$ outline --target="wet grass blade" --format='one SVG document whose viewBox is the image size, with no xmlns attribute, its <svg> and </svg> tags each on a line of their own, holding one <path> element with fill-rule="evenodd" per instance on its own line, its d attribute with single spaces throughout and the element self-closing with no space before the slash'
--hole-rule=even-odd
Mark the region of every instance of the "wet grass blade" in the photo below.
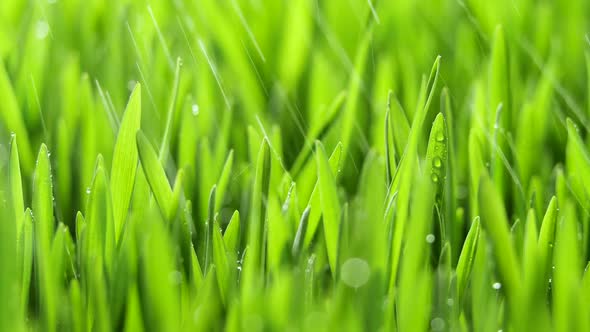
<svg viewBox="0 0 590 332">
<path fill-rule="evenodd" d="M 479 188 L 479 201 L 481 212 L 481 217 L 482 223 L 488 234 L 494 247 L 494 254 L 498 267 L 498 272 L 506 289 L 506 294 L 509 299 L 513 309 L 517 308 L 520 298 L 522 281 L 520 277 L 516 252 L 511 239 L 508 221 L 503 203 L 500 195 L 487 175 L 481 177 Z"/>
<path fill-rule="evenodd" d="M 49 154 L 46 146 L 42 145 L 39 151 L 35 171 L 33 193 L 33 206 L 34 220 L 36 232 L 35 258 L 38 274 L 40 286 L 40 296 L 43 309 L 42 314 L 43 320 L 43 328 L 47 331 L 55 331 L 57 324 L 57 289 L 54 288 L 55 280 L 54 270 L 50 257 L 51 246 L 54 234 L 55 223 L 53 212 L 53 189 L 51 177 L 51 167 L 49 159 Z"/>
<path fill-rule="evenodd" d="M 538 240 L 539 254 L 539 271 L 545 284 L 546 284 L 550 277 L 551 269 L 553 258 L 553 248 L 554 246 L 556 226 L 558 217 L 558 209 L 557 198 L 554 196 L 551 200 L 542 221 Z"/>
</svg>

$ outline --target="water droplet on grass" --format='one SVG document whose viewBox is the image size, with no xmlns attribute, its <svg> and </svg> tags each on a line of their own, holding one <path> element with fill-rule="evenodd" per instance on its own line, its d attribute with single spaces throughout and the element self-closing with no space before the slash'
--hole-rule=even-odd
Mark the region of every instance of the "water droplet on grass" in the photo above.
<svg viewBox="0 0 590 332">
<path fill-rule="evenodd" d="M 437 157 L 436 156 L 433 160 L 433 166 L 437 168 L 443 167 L 442 166 L 442 162 L 441 158 Z"/>
<path fill-rule="evenodd" d="M 439 132 L 436 137 L 436 139 L 439 143 L 440 142 L 444 141 L 445 137 L 443 133 L 441 132 Z"/>
<path fill-rule="evenodd" d="M 431 176 L 431 180 L 436 183 L 439 181 L 439 178 L 437 174 L 433 173 Z"/>
<path fill-rule="evenodd" d="M 133 91 L 137 83 L 135 80 L 129 80 L 127 84 L 127 87 L 129 91 Z"/>
<path fill-rule="evenodd" d="M 192 112 L 193 116 L 195 116 L 199 115 L 199 106 L 197 104 L 193 104 L 192 107 Z"/>
<path fill-rule="evenodd" d="M 43 20 L 39 20 L 36 24 L 35 29 L 35 34 L 36 38 L 41 40 L 46 38 L 49 32 L 49 26 L 47 22 Z"/>
<path fill-rule="evenodd" d="M 430 244 L 434 243 L 435 239 L 435 235 L 433 234 L 428 234 L 426 237 L 426 242 Z"/>
<path fill-rule="evenodd" d="M 344 283 L 349 286 L 355 288 L 361 287 L 368 282 L 370 274 L 370 269 L 368 264 L 365 260 L 358 258 L 351 258 L 344 262 L 341 268 L 341 278 Z"/>
<path fill-rule="evenodd" d="M 493 283 L 492 288 L 496 290 L 497 290 L 501 289 L 502 285 L 502 284 L 498 282 L 494 282 L 496 283 Z"/>
<path fill-rule="evenodd" d="M 445 326 L 445 322 L 442 318 L 438 317 L 432 319 L 430 324 L 433 331 L 440 331 L 444 330 Z"/>
</svg>

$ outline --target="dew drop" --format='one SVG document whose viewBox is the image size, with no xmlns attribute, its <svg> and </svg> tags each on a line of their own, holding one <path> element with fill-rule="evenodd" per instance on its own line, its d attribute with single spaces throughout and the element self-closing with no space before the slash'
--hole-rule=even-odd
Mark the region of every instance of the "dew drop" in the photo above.
<svg viewBox="0 0 590 332">
<path fill-rule="evenodd" d="M 433 173 L 432 172 L 431 179 L 432 181 L 436 183 L 439 181 L 439 178 L 437 174 Z"/>
<path fill-rule="evenodd" d="M 46 38 L 49 32 L 49 26 L 47 22 L 43 20 L 39 20 L 36 24 L 35 30 L 35 34 L 36 38 L 41 40 Z"/>
<path fill-rule="evenodd" d="M 443 167 L 442 166 L 442 162 L 441 158 L 437 157 L 436 156 L 433 160 L 433 166 L 437 168 Z"/>
<path fill-rule="evenodd" d="M 86 191 L 87 192 L 85 193 L 89 195 L 91 192 L 91 188 L 89 187 L 87 187 Z"/>
<path fill-rule="evenodd" d="M 192 112 L 193 116 L 195 116 L 199 115 L 199 106 L 197 104 L 193 104 L 192 107 Z"/>
<path fill-rule="evenodd" d="M 426 242 L 430 244 L 434 243 L 435 239 L 435 235 L 433 234 L 428 234 L 426 237 Z"/>
<path fill-rule="evenodd" d="M 432 319 L 430 323 L 431 329 L 434 331 L 440 331 L 444 330 L 445 326 L 445 322 L 442 318 L 438 317 L 437 317 L 433 319 Z"/>
<path fill-rule="evenodd" d="M 344 283 L 349 286 L 355 288 L 361 287 L 368 282 L 370 274 L 370 268 L 368 264 L 365 260 L 358 258 L 351 258 L 344 262 L 341 268 L 341 278 Z"/>
<path fill-rule="evenodd" d="M 439 132 L 436 137 L 436 139 L 439 143 L 440 142 L 444 141 L 445 137 L 443 133 L 441 132 Z"/>
<path fill-rule="evenodd" d="M 129 80 L 127 84 L 127 87 L 129 91 L 133 91 L 137 83 L 135 80 Z"/>
<path fill-rule="evenodd" d="M 494 282 L 496 283 L 493 283 L 492 288 L 496 290 L 499 290 L 502 286 L 502 284 L 498 282 Z"/>
</svg>

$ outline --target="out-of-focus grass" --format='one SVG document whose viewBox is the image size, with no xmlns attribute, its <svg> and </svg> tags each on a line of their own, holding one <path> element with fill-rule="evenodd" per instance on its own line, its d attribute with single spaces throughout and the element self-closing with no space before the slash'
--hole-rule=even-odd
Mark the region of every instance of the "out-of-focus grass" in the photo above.
<svg viewBox="0 0 590 332">
<path fill-rule="evenodd" d="M 590 58 L 589 43 L 590 3 L 582 0 L 562 1 L 503 0 L 495 1 L 313 1 L 208 0 L 190 1 L 17 0 L 0 2 L 0 300 L 0 330 L 81 331 L 277 330 L 590 331 L 590 276 L 586 269 L 590 256 L 590 157 L 588 151 L 590 123 Z"/>
</svg>

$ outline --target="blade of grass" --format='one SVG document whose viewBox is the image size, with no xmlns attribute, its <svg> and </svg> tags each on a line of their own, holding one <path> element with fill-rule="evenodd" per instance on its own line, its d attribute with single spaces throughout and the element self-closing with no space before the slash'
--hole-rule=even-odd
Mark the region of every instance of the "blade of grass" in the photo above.
<svg viewBox="0 0 590 332">
<path fill-rule="evenodd" d="M 130 97 L 122 119 L 113 154 L 110 184 L 110 192 L 112 200 L 115 231 L 115 238 L 118 243 L 128 212 L 137 169 L 138 157 L 136 138 L 136 133 L 140 129 L 141 115 L 141 85 L 137 83 Z"/>
<path fill-rule="evenodd" d="M 338 247 L 340 216 L 341 210 L 337 190 L 337 185 L 335 177 L 331 170 L 329 160 L 324 148 L 320 141 L 316 141 L 316 161 L 317 163 L 320 204 L 323 220 L 324 232 L 331 271 L 335 274 L 336 270 Z"/>
<path fill-rule="evenodd" d="M 161 164 L 155 151 L 145 135 L 140 129 L 136 135 L 137 149 L 142 168 L 162 214 L 170 223 L 172 208 L 171 204 L 172 202 L 173 193 L 164 169 Z"/>
</svg>

